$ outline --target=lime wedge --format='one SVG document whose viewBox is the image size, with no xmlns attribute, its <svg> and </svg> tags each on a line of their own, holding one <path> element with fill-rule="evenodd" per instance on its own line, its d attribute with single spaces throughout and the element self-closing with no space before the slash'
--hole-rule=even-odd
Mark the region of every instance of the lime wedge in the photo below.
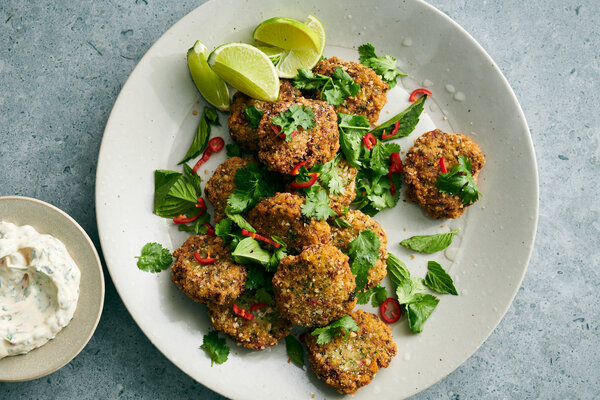
<svg viewBox="0 0 600 400">
<path fill-rule="evenodd" d="M 284 49 L 289 50 L 313 50 L 317 51 L 320 47 L 320 40 L 317 34 L 305 24 L 289 18 L 281 17 L 276 17 L 267 20 L 258 25 L 253 32 L 253 38 L 264 43 Z"/>
<path fill-rule="evenodd" d="M 314 67 L 320 59 L 323 53 L 325 45 L 325 31 L 323 25 L 317 18 L 310 14 L 305 23 L 310 28 L 318 35 L 320 42 L 319 50 L 290 50 L 282 56 L 276 66 L 276 70 L 281 78 L 294 78 L 297 74 L 297 70 L 301 68 L 306 68 L 310 69 Z"/>
<path fill-rule="evenodd" d="M 256 46 L 257 48 L 266 54 L 273 63 L 275 65 L 277 65 L 283 55 L 287 54 L 288 51 L 277 47 L 265 46 Z"/>
<path fill-rule="evenodd" d="M 273 64 L 267 55 L 253 46 L 243 43 L 228 43 L 218 47 L 212 52 L 208 58 L 208 63 L 213 70 L 226 82 L 240 91 L 253 98 L 266 101 L 274 101 L 278 98 L 279 92 L 279 79 L 277 73 Z"/>
<path fill-rule="evenodd" d="M 193 80 L 197 88 L 207 102 L 223 111 L 229 110 L 230 101 L 228 89 L 226 84 L 209 66 L 207 62 L 207 58 L 209 54 L 208 50 L 200 41 L 196 41 L 193 47 L 188 50 L 187 55 L 187 62 Z"/>
</svg>

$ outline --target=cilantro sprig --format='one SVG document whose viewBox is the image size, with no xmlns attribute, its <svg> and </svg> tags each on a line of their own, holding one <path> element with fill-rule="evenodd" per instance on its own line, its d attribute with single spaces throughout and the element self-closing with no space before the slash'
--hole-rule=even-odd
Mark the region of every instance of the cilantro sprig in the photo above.
<svg viewBox="0 0 600 400">
<path fill-rule="evenodd" d="M 173 260 L 173 258 L 169 249 L 165 248 L 160 244 L 155 242 L 148 243 L 142 248 L 141 255 L 134 257 L 138 259 L 137 263 L 138 269 L 149 272 L 157 273 L 169 268 Z"/>
<path fill-rule="evenodd" d="M 319 98 L 324 100 L 331 105 L 339 105 L 343 103 L 345 99 L 351 96 L 356 96 L 360 91 L 360 85 L 355 82 L 349 74 L 337 65 L 331 77 L 323 74 L 315 74 L 309 69 L 298 69 L 298 75 L 293 79 L 293 83 L 296 88 L 303 90 L 320 90 Z"/>
<path fill-rule="evenodd" d="M 220 338 L 217 331 L 212 331 L 203 336 L 203 344 L 199 347 L 207 352 L 211 360 L 211 368 L 215 363 L 222 364 L 227 361 L 230 349 L 226 342 L 225 338 Z"/>
<path fill-rule="evenodd" d="M 371 299 L 371 305 L 374 307 L 379 307 L 383 301 L 384 301 L 388 298 L 387 289 L 381 285 L 377 284 L 377 285 L 370 289 L 357 294 L 357 304 L 367 304 Z"/>
<path fill-rule="evenodd" d="M 265 168 L 261 168 L 252 162 L 248 162 L 247 167 L 238 169 L 235 175 L 236 190 L 228 197 L 226 211 L 229 214 L 239 214 L 253 207 L 263 198 L 268 197 L 274 194 L 277 187 L 271 180 L 267 173 Z"/>
<path fill-rule="evenodd" d="M 367 43 L 359 46 L 358 51 L 360 56 L 359 61 L 364 65 L 373 69 L 377 74 L 381 76 L 384 81 L 388 83 L 390 89 L 394 87 L 397 82 L 396 80 L 398 76 L 405 76 L 407 75 L 398 71 L 397 66 L 396 58 L 389 55 L 381 56 L 376 56 L 374 45 Z"/>
<path fill-rule="evenodd" d="M 334 337 L 344 334 L 346 339 L 353 330 L 354 332 L 359 331 L 359 327 L 354 320 L 350 315 L 346 315 L 324 327 L 314 329 L 311 333 L 312 336 L 317 336 L 316 343 L 320 345 L 326 344 L 330 342 Z"/>
<path fill-rule="evenodd" d="M 281 129 L 281 133 L 285 134 L 287 142 L 292 141 L 292 133 L 300 127 L 306 130 L 314 128 L 315 122 L 314 109 L 297 103 L 290 105 L 289 109 L 273 117 L 271 121 L 275 126 L 279 126 Z"/>
<path fill-rule="evenodd" d="M 436 185 L 440 192 L 449 194 L 453 196 L 459 195 L 463 204 L 469 204 L 477 201 L 481 194 L 478 189 L 477 185 L 471 174 L 471 163 L 466 156 L 460 155 L 458 158 L 459 164 L 451 168 L 449 172 L 445 173 L 440 173 L 437 180 Z"/>
</svg>

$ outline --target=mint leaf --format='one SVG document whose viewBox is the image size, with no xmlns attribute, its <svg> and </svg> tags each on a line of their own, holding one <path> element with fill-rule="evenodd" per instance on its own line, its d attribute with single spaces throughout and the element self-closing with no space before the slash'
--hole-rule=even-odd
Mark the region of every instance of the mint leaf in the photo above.
<svg viewBox="0 0 600 400">
<path fill-rule="evenodd" d="M 207 147 L 211 132 L 211 125 L 220 125 L 217 112 L 213 107 L 207 106 L 204 109 L 203 114 L 197 129 L 193 140 L 188 151 L 182 160 L 178 164 L 186 162 L 202 153 Z"/>
<path fill-rule="evenodd" d="M 305 196 L 305 203 L 301 206 L 302 214 L 308 218 L 314 218 L 319 221 L 327 219 L 336 215 L 336 213 L 329 207 L 330 200 L 325 190 L 318 185 L 315 184 L 310 187 Z"/>
<path fill-rule="evenodd" d="M 420 99 L 401 112 L 378 126 L 371 131 L 376 137 L 381 139 L 384 129 L 387 135 L 391 134 L 391 133 L 394 128 L 394 124 L 399 120 L 399 128 L 395 135 L 383 140 L 391 140 L 402 137 L 408 136 L 414 129 L 419 121 L 419 118 L 423 110 L 425 101 L 428 96 L 422 96 Z"/>
<path fill-rule="evenodd" d="M 396 80 L 398 76 L 405 76 L 407 75 L 398 71 L 397 67 L 396 58 L 389 55 L 377 57 L 375 51 L 374 46 L 368 43 L 359 46 L 358 51 L 360 56 L 359 59 L 362 64 L 373 69 L 376 73 L 382 77 L 382 79 L 388 83 L 390 89 L 396 85 Z"/>
<path fill-rule="evenodd" d="M 344 332 L 347 339 L 351 331 L 358 331 L 359 327 L 350 315 L 346 315 L 324 327 L 314 329 L 311 333 L 312 336 L 317 336 L 316 343 L 320 345 L 326 344 L 330 342 L 334 337 L 338 336 Z"/>
<path fill-rule="evenodd" d="M 298 364 L 302 366 L 304 365 L 304 350 L 299 340 L 292 336 L 293 335 L 289 335 L 285 337 L 286 350 L 290 358 Z"/>
<path fill-rule="evenodd" d="M 239 242 L 231 254 L 232 259 L 239 264 L 256 263 L 265 266 L 270 262 L 271 254 L 266 250 L 262 249 L 257 241 L 251 237 L 247 237 Z"/>
<path fill-rule="evenodd" d="M 414 301 L 417 296 L 426 293 L 425 288 L 420 278 L 412 277 L 405 264 L 392 253 L 388 254 L 387 269 L 399 302 L 401 304 L 406 304 Z"/>
<path fill-rule="evenodd" d="M 208 226 L 203 225 L 211 220 L 211 215 L 205 212 L 204 214 L 190 224 L 179 224 L 178 229 L 179 231 L 192 232 L 197 235 L 201 235 L 206 234 L 208 230 Z"/>
<path fill-rule="evenodd" d="M 418 333 L 422 332 L 424 323 L 433 312 L 440 300 L 433 295 L 427 294 L 415 296 L 415 299 L 410 303 L 406 305 L 409 327 L 414 333 Z"/>
<path fill-rule="evenodd" d="M 244 107 L 243 111 L 245 115 L 250 127 L 253 129 L 257 129 L 263 116 L 263 113 L 257 109 L 253 104 L 252 106 L 250 106 Z"/>
<path fill-rule="evenodd" d="M 241 157 L 242 153 L 241 149 L 237 143 L 226 144 L 226 153 L 227 157 L 231 158 L 232 157 Z"/>
<path fill-rule="evenodd" d="M 431 254 L 445 249 L 451 244 L 456 233 L 460 231 L 457 228 L 456 230 L 446 233 L 430 235 L 414 236 L 408 239 L 406 239 L 400 242 L 401 245 L 406 247 L 415 251 Z"/>
<path fill-rule="evenodd" d="M 241 215 L 237 214 L 232 214 L 226 213 L 227 217 L 234 223 L 240 227 L 241 229 L 245 229 L 251 232 L 255 233 L 256 231 Z"/>
<path fill-rule="evenodd" d="M 223 364 L 227 360 L 230 349 L 227 345 L 225 338 L 220 338 L 217 331 L 212 331 L 203 336 L 203 344 L 199 347 L 206 351 L 211 359 L 211 368 L 215 362 L 218 364 Z"/>
<path fill-rule="evenodd" d="M 434 291 L 441 294 L 446 294 L 459 295 L 453 283 L 452 279 L 446 272 L 438 262 L 432 261 L 428 261 L 428 271 L 424 280 L 424 284 Z"/>
<path fill-rule="evenodd" d="M 367 229 L 368 230 L 361 231 L 358 235 L 349 245 L 349 256 L 352 260 L 351 271 L 355 275 L 356 287 L 357 292 L 364 288 L 368 281 L 368 273 L 378 259 L 380 243 L 379 237 L 371 230 Z"/>
<path fill-rule="evenodd" d="M 466 156 L 460 155 L 458 158 L 459 164 L 451 168 L 449 172 L 445 173 L 439 173 L 436 185 L 440 192 L 449 194 L 453 196 L 458 194 L 461 199 L 463 204 L 469 204 L 478 200 L 478 199 L 481 194 L 471 174 L 471 163 Z"/>
<path fill-rule="evenodd" d="M 190 212 L 197 211 L 195 206 L 198 197 L 202 194 L 197 188 L 198 182 L 189 179 L 182 174 L 178 172 L 167 170 L 155 170 L 154 214 L 166 218 L 172 218 Z"/>
<path fill-rule="evenodd" d="M 290 135 L 300 127 L 304 128 L 305 130 L 312 129 L 315 125 L 314 109 L 297 103 L 290 105 L 289 109 L 273 117 L 271 121 L 275 126 L 279 126 L 281 129 L 281 133 L 284 133 L 288 142 L 292 141 L 292 136 Z"/>
<path fill-rule="evenodd" d="M 173 260 L 173 258 L 169 250 L 158 243 L 152 242 L 154 243 L 148 243 L 142 248 L 141 255 L 134 257 L 138 259 L 137 263 L 138 269 L 149 272 L 157 273 L 169 268 Z"/>
</svg>

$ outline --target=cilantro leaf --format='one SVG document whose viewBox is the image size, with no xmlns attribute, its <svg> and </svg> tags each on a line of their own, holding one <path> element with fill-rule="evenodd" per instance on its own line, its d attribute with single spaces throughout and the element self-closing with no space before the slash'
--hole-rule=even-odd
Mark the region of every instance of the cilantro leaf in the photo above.
<svg viewBox="0 0 600 400">
<path fill-rule="evenodd" d="M 324 188 L 326 188 L 329 194 L 344 194 L 345 189 L 345 185 L 344 181 L 340 175 L 338 171 L 338 167 L 342 156 L 338 155 L 328 162 L 322 165 L 321 172 L 320 170 L 319 180 L 322 184 Z"/>
<path fill-rule="evenodd" d="M 285 337 L 286 350 L 290 358 L 297 363 L 302 366 L 304 365 L 304 350 L 299 340 L 292 336 L 293 335 L 289 335 Z"/>
<path fill-rule="evenodd" d="M 203 344 L 199 347 L 206 351 L 211 359 L 211 368 L 215 362 L 218 364 L 222 364 L 227 361 L 230 350 L 229 346 L 227 346 L 225 338 L 220 338 L 217 331 L 212 331 L 203 336 Z"/>
<path fill-rule="evenodd" d="M 330 104 L 335 105 L 339 105 L 343 103 L 348 96 L 356 96 L 360 91 L 360 85 L 357 84 L 348 73 L 338 66 L 334 70 L 332 77 L 320 74 L 315 74 L 308 69 L 298 69 L 298 75 L 293 79 L 293 83 L 296 88 L 306 90 L 315 90 L 322 89 L 318 98 L 324 99 Z"/>
<path fill-rule="evenodd" d="M 263 288 L 267 282 L 267 278 L 265 277 L 265 273 L 264 269 L 255 265 L 249 264 L 251 265 L 246 265 L 247 274 L 246 287 L 247 290 L 253 290 Z"/>
<path fill-rule="evenodd" d="M 204 107 L 203 114 L 197 129 L 193 140 L 188 151 L 182 160 L 178 164 L 186 162 L 202 153 L 207 147 L 211 132 L 211 125 L 220 125 L 217 112 L 215 108 L 208 106 Z"/>
<path fill-rule="evenodd" d="M 376 286 L 368 290 L 361 292 L 357 294 L 357 304 L 367 304 L 371 299 L 371 304 L 373 307 L 377 307 L 388 297 L 386 288 L 378 284 Z"/>
<path fill-rule="evenodd" d="M 372 268 L 379 257 L 380 238 L 371 230 L 367 229 L 368 230 L 361 231 L 358 235 L 349 245 L 349 256 L 352 260 L 351 271 L 356 277 L 356 291 L 362 290 L 368 282 L 368 275 L 370 268 Z"/>
<path fill-rule="evenodd" d="M 244 107 L 243 111 L 248 122 L 250 127 L 253 129 L 257 129 L 263 116 L 263 113 L 257 109 L 253 104 L 252 106 L 250 106 Z"/>
<path fill-rule="evenodd" d="M 461 199 L 463 204 L 469 204 L 478 200 L 478 199 L 481 194 L 471 174 L 471 163 L 466 156 L 460 155 L 458 158 L 459 164 L 451 168 L 449 172 L 445 173 L 439 173 L 436 185 L 440 192 L 449 194 L 453 196 L 458 194 Z"/>
<path fill-rule="evenodd" d="M 229 218 L 224 218 L 216 224 L 215 228 L 215 232 L 216 236 L 226 239 L 229 235 L 231 233 L 233 221 Z"/>
<path fill-rule="evenodd" d="M 407 304 L 406 308 L 408 316 L 408 321 L 410 329 L 415 333 L 419 333 L 423 331 L 423 326 L 425 322 L 433 312 L 439 302 L 439 299 L 432 295 L 428 294 L 423 294 L 415 297 L 415 298 L 412 302 Z"/>
<path fill-rule="evenodd" d="M 308 190 L 305 197 L 305 203 L 301 206 L 302 214 L 308 218 L 314 218 L 319 221 L 328 219 L 330 217 L 337 215 L 329 206 L 330 200 L 325 190 L 319 186 L 321 185 L 314 184 Z"/>
<path fill-rule="evenodd" d="M 434 261 L 428 261 L 428 271 L 424 280 L 424 284 L 437 293 L 444 294 L 448 293 L 454 295 L 459 295 L 453 283 L 452 279 L 446 272 L 440 264 Z"/>
<path fill-rule="evenodd" d="M 336 218 L 333 222 L 334 225 L 339 228 L 349 228 L 353 226 L 344 218 Z"/>
<path fill-rule="evenodd" d="M 419 100 L 414 103 L 398 114 L 371 130 L 372 134 L 381 139 L 384 129 L 387 135 L 391 134 L 391 133 L 394 128 L 395 123 L 399 121 L 398 129 L 395 135 L 381 140 L 391 140 L 402 137 L 408 136 L 415 128 L 419 121 L 419 118 L 423 110 L 425 101 L 428 96 L 422 96 Z"/>
<path fill-rule="evenodd" d="M 239 264 L 256 263 L 265 266 L 270 262 L 271 255 L 268 251 L 263 249 L 257 241 L 251 237 L 247 237 L 239 242 L 231 254 L 232 259 Z"/>
<path fill-rule="evenodd" d="M 247 167 L 238 169 L 235 175 L 236 190 L 229 196 L 227 202 L 226 213 L 233 214 L 239 214 L 255 206 L 262 198 L 270 196 L 275 193 L 276 188 L 269 180 L 264 168 L 260 168 L 254 162 L 248 162 Z"/>
<path fill-rule="evenodd" d="M 451 244 L 456 233 L 460 231 L 457 229 L 450 232 L 440 234 L 416 236 L 411 237 L 400 242 L 401 245 L 406 247 L 415 251 L 431 254 L 445 249 Z"/>
<path fill-rule="evenodd" d="M 398 202 L 400 193 L 401 181 L 399 174 L 393 174 L 391 178 L 386 175 L 378 175 L 375 171 L 368 169 L 360 169 L 356 181 L 357 183 L 356 188 L 357 196 L 354 202 L 358 209 L 369 216 L 373 216 L 383 209 L 394 207 Z M 392 182 L 396 192 L 392 194 Z"/>
<path fill-rule="evenodd" d="M 374 46 L 368 43 L 361 45 L 358 49 L 360 62 L 364 65 L 373 69 L 376 73 L 382 77 L 382 79 L 388 83 L 390 89 L 396 85 L 396 80 L 398 76 L 405 76 L 407 75 L 398 71 L 397 67 L 396 58 L 389 55 L 379 57 L 376 55 Z"/>
<path fill-rule="evenodd" d="M 314 109 L 297 103 L 290 105 L 289 109 L 273 117 L 271 121 L 275 126 L 279 126 L 281 129 L 281 133 L 284 133 L 286 137 L 286 141 L 292 141 L 292 136 L 290 135 L 300 127 L 306 130 L 312 129 L 315 125 Z"/>
<path fill-rule="evenodd" d="M 232 157 L 239 157 L 243 154 L 242 153 L 240 146 L 236 143 L 226 144 L 226 155 L 231 158 Z"/>
<path fill-rule="evenodd" d="M 142 248 L 141 255 L 134 257 L 138 259 L 137 263 L 138 269 L 149 272 L 157 273 L 169 268 L 173 260 L 173 258 L 169 250 L 163 247 L 161 244 L 153 242 L 154 243 L 148 243 Z"/>
<path fill-rule="evenodd" d="M 338 336 L 343 333 L 345 333 L 345 338 L 347 338 L 351 331 L 358 331 L 359 327 L 354 320 L 350 315 L 346 315 L 324 327 L 314 329 L 311 333 L 312 336 L 317 336 L 316 343 L 320 345 L 326 344 L 330 342 L 334 337 Z"/>
</svg>

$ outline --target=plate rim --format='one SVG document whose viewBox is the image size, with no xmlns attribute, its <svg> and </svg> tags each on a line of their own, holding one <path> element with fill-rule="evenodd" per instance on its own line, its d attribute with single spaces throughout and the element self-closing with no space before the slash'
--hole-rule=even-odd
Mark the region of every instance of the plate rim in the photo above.
<svg viewBox="0 0 600 400">
<path fill-rule="evenodd" d="M 12 195 L 13 196 L 0 196 L 0 202 L 11 201 L 23 202 L 24 204 L 31 203 L 40 205 L 61 217 L 74 227 L 87 245 L 86 249 L 90 251 L 95 261 L 94 265 L 97 267 L 99 274 L 100 299 L 95 317 L 89 330 L 78 347 L 72 348 L 71 355 L 61 362 L 54 365 L 50 364 L 44 370 L 32 375 L 28 375 L 8 378 L 0 378 L 0 382 L 23 382 L 41 378 L 57 371 L 72 361 L 88 344 L 95 332 L 101 318 L 104 305 L 105 295 L 105 279 L 99 254 L 93 242 L 87 233 L 74 218 L 56 206 L 41 200 L 32 197 Z M 28 353 L 22 356 L 26 356 L 34 353 Z M 33 227 L 37 230 L 39 228 Z"/>
<path fill-rule="evenodd" d="M 423 0 L 405 0 L 409 2 L 418 3 L 445 20 L 449 24 L 460 32 L 469 42 L 495 69 L 501 79 L 504 88 L 510 96 L 511 102 L 516 105 L 521 126 L 525 133 L 527 151 L 532 155 L 530 160 L 533 164 L 532 179 L 534 183 L 532 196 L 535 197 L 535 203 L 531 205 L 535 211 L 531 227 L 528 250 L 524 267 L 520 272 L 517 284 L 510 295 L 510 300 L 502 308 L 497 321 L 494 325 L 465 358 L 453 368 L 431 384 L 413 391 L 413 395 L 418 393 L 436 384 L 458 368 L 472 356 L 490 336 L 502 320 L 511 306 L 526 274 L 534 247 L 539 219 L 539 177 L 537 159 L 530 130 L 523 110 L 510 84 L 502 71 L 480 43 L 466 30 L 461 25 L 439 9 Z M 127 79 L 116 100 L 106 124 L 99 153 L 96 181 L 96 209 L 100 209 L 99 186 L 100 186 L 98 176 L 101 169 L 99 164 L 103 158 L 103 145 L 106 137 L 105 135 L 111 123 L 113 112 L 120 104 L 123 99 L 122 94 L 128 89 L 137 66 L 145 60 L 165 37 L 170 35 L 177 25 L 183 20 L 209 4 L 216 3 L 218 0 L 209 0 L 187 13 L 172 25 L 157 39 L 140 60 Z M 174 358 L 164 353 L 131 310 L 130 305 L 123 301 L 126 308 L 138 326 L 146 336 L 163 355 L 183 372 L 197 382 L 222 395 L 227 395 L 223 388 L 212 385 L 208 382 L 200 382 L 187 371 L 180 367 Z M 99 232 L 101 227 L 100 213 L 96 213 Z M 99 235 L 102 248 L 104 249 L 104 239 Z M 119 286 L 115 285 L 117 291 L 123 300 Z M 108 270 L 112 279 L 112 273 L 107 261 Z"/>
</svg>

